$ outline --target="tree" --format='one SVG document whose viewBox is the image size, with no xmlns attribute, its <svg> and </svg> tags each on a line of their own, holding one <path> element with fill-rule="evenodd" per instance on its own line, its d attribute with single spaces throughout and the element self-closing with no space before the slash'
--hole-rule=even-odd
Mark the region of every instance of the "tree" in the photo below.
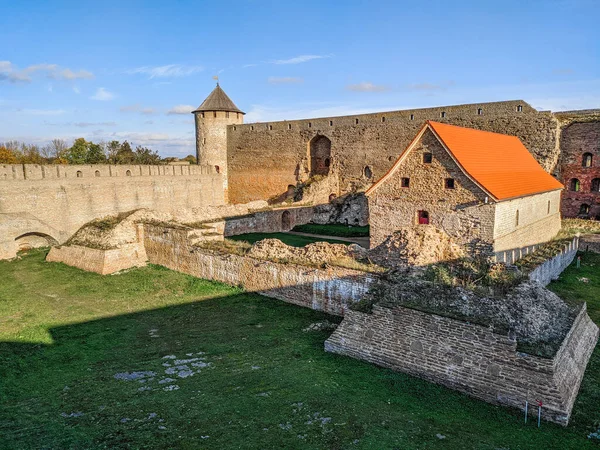
<svg viewBox="0 0 600 450">
<path fill-rule="evenodd" d="M 12 150 L 3 145 L 0 145 L 0 163 L 5 164 L 18 164 L 19 162 L 18 158 Z"/>
<path fill-rule="evenodd" d="M 87 156 L 89 144 L 84 138 L 77 138 L 74 142 L 72 146 L 66 151 L 64 156 L 69 164 L 85 164 Z"/>
<path fill-rule="evenodd" d="M 182 160 L 187 161 L 191 164 L 196 164 L 197 162 L 196 157 L 192 155 L 188 155 Z"/>
<path fill-rule="evenodd" d="M 99 164 L 106 163 L 106 156 L 104 150 L 100 144 L 96 144 L 89 141 L 87 153 L 85 161 L 88 164 Z"/>
<path fill-rule="evenodd" d="M 117 164 L 133 164 L 135 160 L 135 155 L 131 148 L 130 144 L 126 140 L 120 146 L 117 152 L 116 156 Z"/>
<path fill-rule="evenodd" d="M 42 156 L 50 162 L 56 163 L 56 161 L 62 159 L 69 147 L 65 140 L 59 139 L 53 139 L 50 143 L 42 148 L 41 152 Z"/>
<path fill-rule="evenodd" d="M 135 152 L 135 164 L 160 164 L 160 157 L 158 152 L 153 151 L 147 147 L 137 146 Z"/>
</svg>

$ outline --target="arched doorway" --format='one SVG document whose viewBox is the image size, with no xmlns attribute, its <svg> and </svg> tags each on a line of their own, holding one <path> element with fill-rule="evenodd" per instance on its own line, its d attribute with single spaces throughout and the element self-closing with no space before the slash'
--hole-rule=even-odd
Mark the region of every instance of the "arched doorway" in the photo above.
<svg viewBox="0 0 600 450">
<path fill-rule="evenodd" d="M 23 251 L 28 250 L 33 248 L 50 247 L 48 246 L 58 245 L 58 241 L 52 237 L 46 234 L 42 233 L 34 232 L 29 232 L 21 235 L 15 238 L 15 240 L 17 251 Z"/>
<path fill-rule="evenodd" d="M 291 223 L 291 213 L 287 210 L 282 213 L 281 224 L 282 222 L 282 230 L 284 231 L 288 231 L 292 228 Z"/>
<path fill-rule="evenodd" d="M 326 137 L 321 135 L 317 135 L 310 141 L 309 146 L 310 168 L 310 176 L 319 175 L 328 175 L 331 163 L 331 141 Z"/>
</svg>

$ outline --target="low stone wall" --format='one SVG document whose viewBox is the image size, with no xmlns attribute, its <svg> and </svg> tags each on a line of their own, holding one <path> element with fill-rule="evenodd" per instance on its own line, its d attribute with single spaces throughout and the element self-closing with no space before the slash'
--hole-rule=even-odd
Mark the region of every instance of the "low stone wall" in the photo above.
<svg viewBox="0 0 600 450">
<path fill-rule="evenodd" d="M 580 237 L 579 248 L 582 251 L 588 251 L 598 253 L 600 253 L 600 234 L 591 234 L 589 235 L 585 235 Z"/>
<path fill-rule="evenodd" d="M 45 261 L 54 262 L 61 262 L 80 269 L 105 275 L 117 272 L 126 269 L 134 267 L 140 267 L 146 265 L 147 258 L 145 249 L 143 243 L 124 244 L 118 248 L 105 250 L 75 245 L 52 247 Z"/>
<path fill-rule="evenodd" d="M 231 236 L 249 233 L 263 233 L 284 232 L 289 231 L 297 225 L 305 224 L 309 222 L 313 219 L 314 213 L 313 207 L 296 207 L 292 208 L 279 208 L 271 210 L 261 211 L 244 216 L 227 218 L 224 221 L 223 230 L 224 236 Z"/>
<path fill-rule="evenodd" d="M 538 266 L 529 273 L 529 279 L 538 282 L 544 286 L 548 285 L 553 280 L 557 279 L 562 272 L 571 264 L 577 253 L 579 246 L 579 237 L 577 236 L 570 242 L 566 244 L 559 254 Z"/>
<path fill-rule="evenodd" d="M 547 359 L 517 352 L 517 342 L 504 335 L 498 334 L 484 327 L 401 307 L 386 308 L 375 305 L 372 314 L 350 311 L 345 314 L 343 322 L 325 343 L 325 350 L 331 352 L 349 356 L 413 375 L 435 382 L 488 402 L 524 409 L 526 400 L 533 406 L 538 400 L 543 402 L 542 413 L 543 418 L 563 425 L 567 425 L 586 366 L 598 339 L 598 327 L 591 321 L 584 306 L 555 357 Z M 537 414 L 536 408 L 530 408 L 531 414 Z"/>
<path fill-rule="evenodd" d="M 188 231 L 147 224 L 145 228 L 145 246 L 149 262 L 201 278 L 223 282 L 232 285 L 241 285 L 248 291 L 255 292 L 287 302 L 337 315 L 344 315 L 350 304 L 360 300 L 374 280 L 374 276 L 363 272 L 340 268 L 319 269 L 291 264 L 282 264 L 235 255 L 220 255 L 189 245 Z"/>
</svg>

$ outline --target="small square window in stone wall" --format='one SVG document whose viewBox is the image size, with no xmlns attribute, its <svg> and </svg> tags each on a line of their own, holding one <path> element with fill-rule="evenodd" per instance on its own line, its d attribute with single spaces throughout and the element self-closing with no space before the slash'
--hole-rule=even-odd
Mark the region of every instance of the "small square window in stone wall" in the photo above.
<svg viewBox="0 0 600 450">
<path fill-rule="evenodd" d="M 454 189 L 455 187 L 455 180 L 452 178 L 449 178 L 445 179 L 445 188 L 448 189 Z"/>
<path fill-rule="evenodd" d="M 423 154 L 423 163 L 428 164 L 432 163 L 432 153 L 428 152 L 427 152 Z"/>
<path fill-rule="evenodd" d="M 401 178 L 401 187 L 406 188 L 408 188 L 410 184 L 410 179 L 406 177 L 402 177 L 404 178 Z"/>
</svg>

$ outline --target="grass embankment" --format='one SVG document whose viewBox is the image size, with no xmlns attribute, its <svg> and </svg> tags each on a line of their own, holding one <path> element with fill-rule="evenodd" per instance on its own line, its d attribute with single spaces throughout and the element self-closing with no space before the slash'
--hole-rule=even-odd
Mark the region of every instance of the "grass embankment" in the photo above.
<svg viewBox="0 0 600 450">
<path fill-rule="evenodd" d="M 326 224 L 322 225 L 318 224 L 306 224 L 302 225 L 297 225 L 292 231 L 302 232 L 307 233 L 330 236 L 347 237 L 369 237 L 369 226 L 350 226 L 342 224 Z"/>
<path fill-rule="evenodd" d="M 425 381 L 350 358 L 323 352 L 323 344 L 329 332 L 301 331 L 318 321 L 340 319 L 318 312 L 152 266 L 113 276 L 102 276 L 55 263 L 44 263 L 45 251 L 33 251 L 14 262 L 0 261 L 0 447 L 8 449 L 41 448 L 68 448 L 345 449 L 440 448 L 463 449 L 598 449 L 586 436 L 597 427 L 600 417 L 598 392 L 600 356 L 596 351 L 579 396 L 572 423 L 567 429 L 544 422 L 539 430 L 534 423 L 523 425 L 521 413 L 492 406 Z M 597 311 L 589 296 L 597 296 L 593 291 L 577 289 L 585 284 L 572 284 L 573 295 L 584 296 Z M 597 288 L 599 273 L 592 270 L 589 276 Z M 179 366 L 188 365 L 190 374 Z"/>
</svg>

